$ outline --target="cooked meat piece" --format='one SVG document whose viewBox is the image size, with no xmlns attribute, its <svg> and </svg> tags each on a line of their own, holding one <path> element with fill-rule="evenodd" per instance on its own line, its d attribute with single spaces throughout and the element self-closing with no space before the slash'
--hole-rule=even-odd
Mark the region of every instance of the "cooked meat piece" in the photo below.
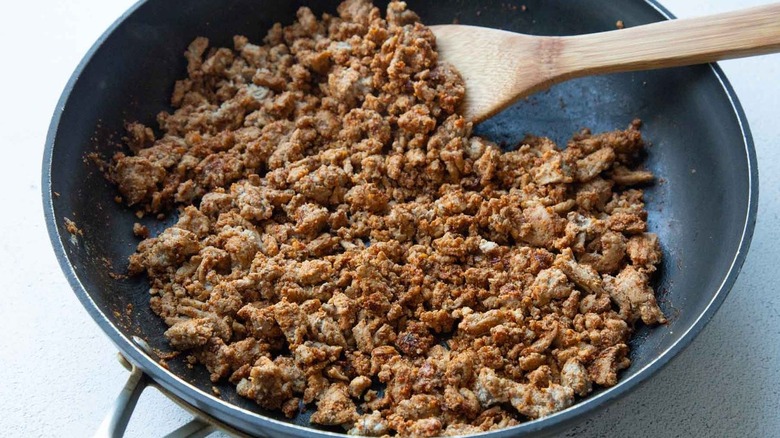
<svg viewBox="0 0 780 438">
<path fill-rule="evenodd" d="M 597 177 L 579 186 L 576 196 L 576 203 L 582 209 L 590 211 L 602 211 L 607 203 L 612 197 L 612 189 L 614 182 Z"/>
<path fill-rule="evenodd" d="M 638 129 L 641 124 L 640 120 L 634 119 L 626 130 L 620 130 L 591 135 L 590 130 L 576 136 L 569 144 L 569 148 L 576 148 L 588 153 L 600 148 L 606 147 L 610 147 L 619 154 L 634 154 L 642 150 L 644 143 Z"/>
<path fill-rule="evenodd" d="M 306 341 L 303 345 L 298 345 L 293 354 L 295 359 L 296 363 L 303 367 L 308 367 L 314 365 L 318 365 L 322 363 L 331 363 L 336 361 L 343 350 L 343 348 L 339 346 L 333 346 L 318 342 Z"/>
<path fill-rule="evenodd" d="M 127 204 L 131 206 L 144 202 L 150 202 L 154 193 L 159 189 L 158 185 L 162 183 L 166 175 L 165 169 L 161 166 L 153 163 L 146 158 L 138 156 L 132 156 L 128 157 L 120 155 L 114 158 L 115 162 L 111 171 L 111 178 L 117 185 L 119 190 Z"/>
<path fill-rule="evenodd" d="M 572 389 L 578 396 L 584 396 L 591 392 L 592 388 L 591 381 L 586 368 L 575 358 L 573 358 L 566 361 L 566 362 L 561 370 L 561 385 Z"/>
<path fill-rule="evenodd" d="M 353 210 L 358 210 L 369 211 L 373 213 L 381 212 L 386 208 L 388 201 L 387 195 L 372 183 L 355 186 L 346 193 L 345 200 L 351 205 Z"/>
<path fill-rule="evenodd" d="M 542 365 L 547 362 L 547 356 L 531 350 L 528 354 L 521 356 L 518 360 L 518 364 L 523 371 L 532 371 L 536 369 Z"/>
<path fill-rule="evenodd" d="M 244 322 L 245 328 L 248 334 L 261 341 L 271 343 L 277 339 L 283 337 L 283 333 L 274 318 L 273 308 L 269 307 L 260 308 L 250 304 L 243 306 L 237 313 L 237 316 Z"/>
<path fill-rule="evenodd" d="M 574 401 L 574 392 L 571 388 L 555 384 L 550 384 L 550 386 L 545 388 L 538 388 L 533 385 L 526 385 L 518 384 L 515 388 L 511 397 L 510 401 L 513 407 L 520 413 L 530 418 L 539 418 L 564 409 L 572 405 Z"/>
<path fill-rule="evenodd" d="M 413 356 L 425 354 L 432 345 L 435 340 L 428 330 L 426 326 L 419 322 L 415 321 L 410 323 L 406 329 L 398 333 L 395 343 L 401 352 Z"/>
<path fill-rule="evenodd" d="M 150 147 L 154 144 L 155 138 L 154 132 L 151 128 L 147 127 L 140 123 L 136 122 L 132 122 L 127 124 L 126 128 L 127 132 L 127 136 L 123 139 L 133 153 L 137 153 L 142 149 Z"/>
<path fill-rule="evenodd" d="M 304 204 L 297 209 L 294 216 L 296 221 L 296 232 L 303 234 L 308 234 L 317 233 L 325 227 L 330 216 L 328 210 L 315 204 Z"/>
<path fill-rule="evenodd" d="M 605 288 L 609 293 L 610 297 L 620 306 L 621 317 L 634 321 L 640 317 L 645 324 L 665 323 L 666 319 L 658 306 L 652 289 L 649 285 L 649 278 L 646 274 L 629 265 L 625 268 L 615 277 L 605 276 Z"/>
<path fill-rule="evenodd" d="M 427 418 L 423 419 L 417 420 L 410 424 L 399 431 L 405 435 L 416 437 L 435 437 L 440 435 L 442 428 L 442 420 L 435 418 Z"/>
<path fill-rule="evenodd" d="M 616 183 L 620 185 L 627 186 L 651 183 L 655 179 L 652 173 L 646 170 L 632 170 L 624 166 L 617 166 L 612 172 L 611 179 Z"/>
<path fill-rule="evenodd" d="M 602 351 L 589 367 L 588 370 L 589 376 L 594 383 L 604 386 L 614 386 L 617 382 L 617 372 L 629 366 L 631 360 L 627 358 L 628 348 L 625 344 L 620 344 L 608 348 Z"/>
<path fill-rule="evenodd" d="M 442 436 L 449 437 L 456 437 L 463 436 L 481 433 L 485 431 L 480 427 L 467 424 L 463 423 L 450 423 L 444 431 L 443 430 Z"/>
<path fill-rule="evenodd" d="M 485 408 L 495 404 L 508 402 L 511 395 L 515 390 L 515 387 L 520 384 L 504 378 L 499 377 L 491 368 L 483 368 L 480 372 L 475 384 L 474 391 L 479 401 Z"/>
<path fill-rule="evenodd" d="M 555 239 L 563 232 L 565 221 L 556 215 L 547 208 L 541 205 L 537 205 L 526 209 L 523 212 L 524 223 L 521 227 L 520 236 L 521 240 L 534 246 L 545 247 L 551 247 Z"/>
<path fill-rule="evenodd" d="M 299 345 L 303 343 L 308 334 L 306 313 L 296 304 L 285 301 L 282 301 L 274 305 L 274 318 L 276 322 L 281 329 L 288 342 L 291 347 Z"/>
<path fill-rule="evenodd" d="M 606 148 L 600 149 L 577 161 L 576 166 L 576 179 L 581 182 L 586 182 L 591 180 L 609 168 L 616 158 L 614 150 L 608 147 Z"/>
<path fill-rule="evenodd" d="M 317 16 L 307 7 L 300 8 L 292 25 L 275 24 L 260 43 L 237 34 L 231 48 L 210 47 L 207 38 L 195 38 L 184 54 L 188 74 L 172 86 L 171 110 L 158 114 L 156 129 L 134 122 L 127 124 L 124 151 L 115 155 L 106 171 L 124 202 L 140 214 L 162 214 L 173 220 L 155 236 L 139 225 L 133 228 L 141 240 L 129 263 L 129 273 L 149 276 L 150 307 L 169 328 L 164 334 L 173 350 L 187 350 L 188 360 L 205 366 L 213 382 L 236 383 L 238 394 L 291 418 L 308 409 L 313 423 L 339 427 L 362 436 L 449 436 L 502 429 L 564 409 L 599 386 L 615 385 L 619 371 L 629 365 L 628 346 L 637 321 L 652 324 L 664 321 L 649 284 L 662 256 L 657 236 L 649 232 L 641 184 L 652 183 L 652 174 L 639 168 L 644 146 L 637 120 L 625 129 L 595 135 L 583 129 L 563 149 L 545 137 L 528 136 L 511 152 L 471 133 L 473 125 L 456 112 L 467 93 L 461 76 L 451 67 L 438 62 L 435 36 L 402 1 L 390 1 L 384 14 L 368 0 L 345 0 L 334 14 Z"/>
<path fill-rule="evenodd" d="M 619 270 L 625 257 L 627 248 L 626 243 L 627 239 L 622 234 L 611 231 L 608 231 L 602 235 L 600 239 L 601 249 L 601 254 L 585 253 L 580 258 L 580 262 L 590 265 L 600 273 L 613 273 Z"/>
<path fill-rule="evenodd" d="M 647 230 L 647 225 L 643 217 L 639 214 L 627 212 L 615 212 L 607 219 L 607 226 L 612 230 L 629 234 L 641 233 Z"/>
<path fill-rule="evenodd" d="M 260 405 L 268 409 L 279 409 L 284 401 L 288 400 L 292 395 L 292 386 L 287 375 L 282 368 L 268 358 L 261 356 L 251 369 L 248 378 L 240 381 L 237 386 L 237 390 L 240 395 L 253 399 Z"/>
<path fill-rule="evenodd" d="M 472 313 L 464 317 L 460 323 L 458 329 L 470 335 L 475 336 L 483 335 L 489 332 L 491 328 L 503 323 L 507 317 L 507 312 L 503 310 L 491 310 L 484 313 Z"/>
<path fill-rule="evenodd" d="M 571 249 L 565 249 L 556 257 L 555 264 L 560 270 L 564 272 L 569 279 L 583 289 L 586 293 L 599 294 L 604 292 L 601 278 L 593 268 L 587 265 L 580 264 L 574 259 Z"/>
<path fill-rule="evenodd" d="M 149 228 L 139 223 L 134 223 L 133 228 L 133 232 L 135 236 L 145 239 L 149 237 Z"/>
<path fill-rule="evenodd" d="M 375 437 L 382 436 L 388 433 L 388 426 L 385 419 L 384 420 L 379 411 L 373 411 L 372 413 L 361 415 L 355 422 L 353 427 L 348 432 L 349 435 L 364 436 Z"/>
<path fill-rule="evenodd" d="M 633 236 L 628 240 L 627 247 L 627 252 L 632 262 L 635 266 L 639 266 L 651 272 L 655 270 L 655 266 L 660 263 L 662 256 L 658 236 L 653 233 L 644 233 L 642 234 Z"/>
<path fill-rule="evenodd" d="M 479 400 L 474 392 L 468 388 L 457 388 L 453 386 L 447 386 L 444 392 L 443 405 L 445 409 L 463 416 L 467 419 L 472 419 L 478 416 L 482 409 Z"/>
<path fill-rule="evenodd" d="M 539 272 L 534 281 L 531 287 L 531 295 L 539 305 L 544 305 L 548 303 L 553 299 L 563 299 L 568 297 L 572 291 L 572 287 L 567 277 L 560 269 L 554 268 L 549 268 Z"/>
<path fill-rule="evenodd" d="M 534 169 L 534 176 L 537 183 L 542 185 L 560 183 L 572 183 L 572 168 L 565 162 L 560 152 L 553 150 L 546 150 L 542 156 L 542 164 Z"/>
<path fill-rule="evenodd" d="M 129 270 L 134 273 L 141 272 L 145 269 L 151 275 L 180 264 L 188 259 L 188 257 L 199 252 L 200 244 L 195 234 L 180 228 L 172 227 L 167 229 L 157 237 L 144 240 L 139 244 L 137 253 L 131 256 Z"/>
<path fill-rule="evenodd" d="M 400 401 L 395 410 L 395 414 L 401 417 L 405 420 L 417 420 L 425 418 L 437 417 L 441 415 L 441 404 L 440 400 L 437 396 L 426 394 L 415 394 L 410 399 Z"/>
<path fill-rule="evenodd" d="M 496 403 L 511 402 L 512 406 L 520 413 L 531 418 L 537 418 L 563 409 L 571 405 L 574 400 L 574 391 L 570 388 L 556 384 L 552 384 L 546 388 L 537 388 L 536 386 L 523 384 L 499 377 L 491 369 L 483 369 L 477 380 L 475 392 L 482 405 L 486 407 Z"/>
<path fill-rule="evenodd" d="M 232 185 L 231 190 L 236 206 L 239 210 L 239 213 L 244 219 L 258 221 L 262 221 L 271 217 L 273 213 L 273 207 L 269 201 L 264 195 L 263 190 L 250 184 L 243 184 L 240 183 Z"/>
<path fill-rule="evenodd" d="M 326 93 L 337 100 L 345 103 L 350 106 L 354 106 L 366 96 L 371 90 L 371 77 L 362 77 L 359 71 L 352 68 L 347 68 L 339 66 L 332 70 L 328 77 Z"/>
<path fill-rule="evenodd" d="M 351 397 L 356 398 L 361 397 L 364 392 L 371 386 L 372 382 L 370 378 L 363 375 L 361 375 L 356 377 L 350 382 L 349 387 L 349 393 Z"/>
<path fill-rule="evenodd" d="M 212 320 L 208 318 L 195 318 L 181 321 L 176 323 L 169 328 L 164 334 L 169 341 L 172 347 L 180 350 L 184 350 L 205 345 L 214 333 L 214 329 Z"/>
<path fill-rule="evenodd" d="M 349 397 L 347 386 L 342 383 L 335 383 L 328 388 L 325 393 L 317 404 L 317 409 L 310 419 L 314 423 L 326 425 L 343 425 L 349 429 L 358 416 L 355 405 Z"/>
</svg>

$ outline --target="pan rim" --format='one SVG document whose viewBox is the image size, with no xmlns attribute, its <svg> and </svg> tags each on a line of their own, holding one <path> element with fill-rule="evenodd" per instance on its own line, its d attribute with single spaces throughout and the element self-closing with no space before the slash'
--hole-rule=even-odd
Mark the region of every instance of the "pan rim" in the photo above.
<svg viewBox="0 0 780 438">
<path fill-rule="evenodd" d="M 55 216 L 51 178 L 53 152 L 62 115 L 72 92 L 83 71 L 103 44 L 124 21 L 150 0 L 140 0 L 123 13 L 97 40 L 86 53 L 69 79 L 57 103 L 47 134 L 42 163 L 42 196 L 45 220 L 49 237 L 60 267 L 78 299 L 99 327 L 131 362 L 137 365 L 155 381 L 191 405 L 207 412 L 214 410 L 220 413 L 219 419 L 229 423 L 225 418 L 259 426 L 259 432 L 272 431 L 283 433 L 297 433 L 307 436 L 336 437 L 345 435 L 310 428 L 274 419 L 229 403 L 192 385 L 163 367 L 151 358 L 137 345 L 117 328 L 98 307 L 78 277 L 67 255 Z M 748 166 L 748 204 L 738 248 L 722 282 L 703 311 L 677 341 L 630 377 L 623 379 L 615 386 L 589 397 L 558 413 L 502 430 L 480 433 L 472 436 L 507 437 L 550 430 L 568 425 L 590 413 L 611 403 L 647 381 L 665 366 L 693 341 L 712 318 L 728 295 L 740 273 L 747 255 L 755 229 L 759 190 L 757 159 L 754 142 L 745 113 L 733 88 L 720 67 L 714 63 L 709 66 L 726 94 L 739 126 Z M 654 9 L 665 19 L 675 19 L 674 15 L 655 0 L 640 0 Z"/>
</svg>

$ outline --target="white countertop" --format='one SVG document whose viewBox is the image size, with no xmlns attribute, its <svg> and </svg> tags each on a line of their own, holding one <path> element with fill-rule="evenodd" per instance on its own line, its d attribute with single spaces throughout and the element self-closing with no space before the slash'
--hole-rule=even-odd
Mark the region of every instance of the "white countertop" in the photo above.
<svg viewBox="0 0 780 438">
<path fill-rule="evenodd" d="M 0 204 L 5 213 L 0 216 L 0 262 L 4 275 L 0 319 L 0 436 L 89 436 L 95 431 L 125 382 L 128 373 L 115 360 L 116 349 L 81 306 L 57 265 L 45 228 L 40 197 L 40 173 L 42 152 L 49 121 L 58 97 L 75 66 L 96 39 L 134 0 L 32 0 L 5 4 L 0 19 L 1 60 L 0 75 L 0 146 L 6 155 L 0 159 Z M 778 261 L 780 257 L 780 191 L 780 54 L 721 63 L 744 107 L 752 129 L 758 155 L 760 182 L 759 216 L 750 252 L 738 281 L 717 315 L 687 350 L 643 386 L 572 429 L 568 435 L 589 437 L 606 436 L 658 437 L 689 436 L 767 437 L 780 435 L 780 297 Z M 128 436 L 156 436 L 171 431 L 188 420 L 188 415 L 152 389 L 143 394 L 128 430 Z M 687 0 L 663 0 L 663 4 L 680 18 L 762 4 L 766 0 L 691 2 Z"/>
</svg>

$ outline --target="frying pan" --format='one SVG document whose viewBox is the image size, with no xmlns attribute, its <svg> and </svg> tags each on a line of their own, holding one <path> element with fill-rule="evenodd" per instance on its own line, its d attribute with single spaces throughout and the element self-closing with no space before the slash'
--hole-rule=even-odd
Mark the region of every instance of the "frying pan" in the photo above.
<svg viewBox="0 0 780 438">
<path fill-rule="evenodd" d="M 138 240 L 132 235 L 133 211 L 114 202 L 115 188 L 106 182 L 96 165 L 84 157 L 94 153 L 106 158 L 118 150 L 124 121 L 137 120 L 153 127 L 155 114 L 167 108 L 174 81 L 187 73 L 182 53 L 195 36 L 208 36 L 214 46 L 232 46 L 231 35 L 242 34 L 258 42 L 275 21 L 290 23 L 303 2 L 283 0 L 189 0 L 185 2 L 143 0 L 122 16 L 93 46 L 68 82 L 51 122 L 44 156 L 42 180 L 44 208 L 51 241 L 64 273 L 84 306 L 125 357 L 158 386 L 213 418 L 245 433 L 278 436 L 329 436 L 344 431 L 311 427 L 305 414 L 291 421 L 238 396 L 230 384 L 216 384 L 222 396 L 215 396 L 204 367 L 188 368 L 181 358 L 161 366 L 154 352 L 168 350 L 163 334 L 165 325 L 149 308 L 147 279 L 121 277 Z M 640 326 L 632 343 L 631 364 L 615 387 L 603 389 L 562 412 L 488 435 L 502 437 L 534 433 L 554 433 L 647 380 L 694 339 L 724 300 L 743 263 L 754 228 L 758 193 L 756 157 L 745 116 L 728 82 L 716 64 L 693 67 L 586 78 L 565 83 L 523 101 L 477 127 L 476 132 L 511 149 L 528 132 L 551 137 L 560 144 L 583 126 L 599 131 L 625 127 L 635 116 L 644 120 L 644 135 L 651 143 L 646 164 L 659 178 L 646 192 L 650 229 L 661 237 L 664 260 L 656 283 L 660 304 L 670 323 L 653 329 Z M 613 30 L 618 19 L 630 27 L 672 17 L 653 1 L 633 0 L 525 0 L 525 11 L 515 2 L 496 0 L 449 0 L 430 2 L 410 0 L 410 6 L 429 24 L 458 22 L 544 35 L 564 35 Z M 141 220 L 156 234 L 176 219 L 170 216 L 163 222 L 150 218 Z M 335 10 L 337 0 L 310 2 L 315 13 Z M 69 234 L 64 218 L 72 219 L 84 234 Z"/>
</svg>

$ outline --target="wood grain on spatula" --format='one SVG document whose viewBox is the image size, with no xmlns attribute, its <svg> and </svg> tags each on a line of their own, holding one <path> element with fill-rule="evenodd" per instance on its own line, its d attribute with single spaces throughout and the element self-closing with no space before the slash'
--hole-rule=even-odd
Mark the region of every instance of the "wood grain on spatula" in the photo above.
<svg viewBox="0 0 780 438">
<path fill-rule="evenodd" d="M 750 56 L 780 51 L 780 3 L 698 18 L 667 21 L 601 33 L 564 37 L 547 37 L 526 35 L 494 29 L 463 25 L 436 25 L 431 28 L 436 37 L 439 59 L 455 66 L 465 80 L 467 93 L 462 112 L 468 120 L 479 122 L 493 115 L 519 99 L 571 78 L 598 74 L 672 67 L 704 63 L 730 58 Z"/>
</svg>

